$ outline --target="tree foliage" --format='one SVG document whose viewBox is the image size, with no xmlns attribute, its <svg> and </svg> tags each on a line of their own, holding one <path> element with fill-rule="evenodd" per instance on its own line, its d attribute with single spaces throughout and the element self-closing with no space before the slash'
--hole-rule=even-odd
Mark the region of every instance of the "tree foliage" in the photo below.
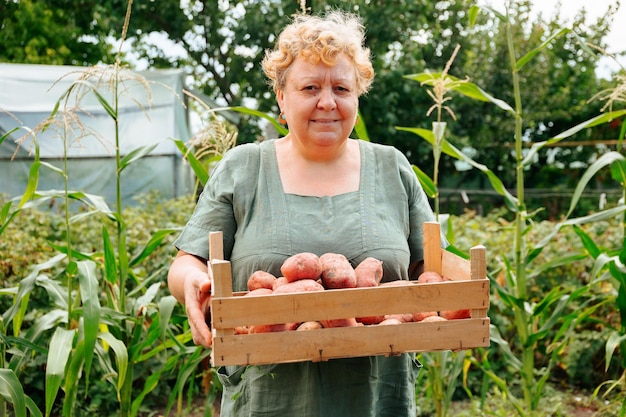
<svg viewBox="0 0 626 417">
<path fill-rule="evenodd" d="M 265 50 L 272 47 L 276 35 L 294 13 L 316 13 L 333 8 L 350 10 L 360 14 L 367 29 L 367 42 L 372 51 L 376 80 L 369 94 L 361 99 L 361 112 L 371 140 L 396 146 L 427 173 L 432 167 L 431 147 L 412 133 L 397 131 L 396 126 L 429 128 L 433 118 L 426 113 L 433 103 L 424 87 L 403 76 L 428 70 L 442 71 L 457 45 L 461 48 L 449 72 L 461 79 L 466 77 L 492 95 L 511 103 L 512 95 L 504 26 L 493 16 L 481 16 L 478 27 L 468 28 L 468 12 L 474 1 L 353 0 L 349 2 L 338 0 L 191 0 L 184 2 L 177 0 L 144 1 L 134 0 L 123 59 L 132 65 L 143 65 L 149 68 L 184 68 L 188 76 L 188 85 L 216 106 L 248 106 L 264 112 L 276 113 L 277 105 L 260 66 Z M 39 0 L 5 0 L 0 6 L 0 61 L 14 62 L 86 65 L 111 61 L 116 50 L 111 41 L 121 36 L 128 2 L 123 0 Z M 583 10 L 567 25 L 573 32 L 559 38 L 523 67 L 522 71 L 525 130 L 529 141 L 544 140 L 598 113 L 602 103 L 588 101 L 603 86 L 594 71 L 598 56 L 582 50 L 580 39 L 602 47 L 615 7 L 590 25 Z M 510 144 L 514 125 L 509 115 L 487 103 L 481 105 L 461 97 L 453 97 L 450 105 L 458 120 L 447 120 L 449 139 L 460 148 L 473 148 L 477 160 L 494 169 L 507 185 L 514 175 L 503 171 L 511 162 Z M 531 17 L 532 0 L 508 1 L 514 41 L 522 56 L 565 26 L 556 8 L 554 15 Z M 528 174 L 528 186 L 546 186 L 553 182 L 553 170 L 566 168 L 565 185 L 576 178 L 578 171 L 570 168 L 573 162 L 590 160 L 595 148 L 582 146 L 543 151 L 537 164 L 542 168 Z M 460 184 L 483 187 L 481 175 L 471 171 L 456 171 L 452 161 L 443 160 L 442 171 L 448 173 L 443 180 L 445 186 L 454 187 Z M 261 119 L 242 114 L 237 121 L 240 142 L 253 142 L 261 133 Z M 586 140 L 598 134 L 611 136 L 614 132 L 588 130 L 576 136 L 576 140 Z M 565 165 L 555 166 L 551 159 L 557 152 Z"/>
</svg>

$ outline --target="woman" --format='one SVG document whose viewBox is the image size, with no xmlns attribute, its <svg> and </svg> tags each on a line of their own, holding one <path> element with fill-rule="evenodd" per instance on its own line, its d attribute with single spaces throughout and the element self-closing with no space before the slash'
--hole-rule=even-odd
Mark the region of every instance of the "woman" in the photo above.
<svg viewBox="0 0 626 417">
<path fill-rule="evenodd" d="M 169 286 L 173 295 L 185 304 L 195 343 L 210 347 L 211 334 L 204 320 L 210 292 L 210 282 L 207 277 L 208 235 L 210 231 L 223 231 L 225 257 L 231 261 L 234 291 L 246 290 L 247 278 L 256 270 L 265 270 L 278 276 L 284 259 L 299 252 L 342 253 L 355 265 L 370 255 L 384 262 L 383 280 L 417 278 L 417 266 L 422 260 L 422 223 L 434 219 L 429 203 L 405 156 L 394 148 L 348 138 L 356 122 L 359 96 L 368 91 L 374 76 L 368 49 L 364 47 L 364 29 L 355 15 L 332 11 L 324 17 L 298 16 L 280 35 L 275 49 L 266 54 L 262 65 L 273 86 L 281 113 L 289 128 L 288 135 L 280 139 L 238 146 L 227 153 L 218 165 L 198 202 L 195 212 L 175 243 L 179 252 L 170 269 Z M 318 363 L 305 362 L 265 366 L 219 368 L 219 375 L 224 387 L 221 416 L 376 417 L 415 416 L 415 381 L 420 365 L 412 355 L 404 354 L 398 357 L 374 357 L 341 359 Z"/>
</svg>

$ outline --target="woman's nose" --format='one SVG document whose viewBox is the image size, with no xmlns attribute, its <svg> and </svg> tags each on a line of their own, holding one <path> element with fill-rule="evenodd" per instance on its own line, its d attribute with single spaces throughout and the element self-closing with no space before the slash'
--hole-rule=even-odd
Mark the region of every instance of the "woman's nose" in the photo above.
<svg viewBox="0 0 626 417">
<path fill-rule="evenodd" d="M 334 95 L 332 88 L 322 88 L 320 94 L 318 102 L 318 107 L 327 110 L 332 110 L 336 107 L 336 103 Z"/>
</svg>

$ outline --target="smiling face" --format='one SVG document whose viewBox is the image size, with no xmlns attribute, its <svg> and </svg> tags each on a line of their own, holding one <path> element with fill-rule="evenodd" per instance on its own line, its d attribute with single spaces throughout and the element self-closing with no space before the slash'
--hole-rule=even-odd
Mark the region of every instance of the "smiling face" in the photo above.
<svg viewBox="0 0 626 417">
<path fill-rule="evenodd" d="M 350 134 L 355 124 L 358 106 L 358 96 L 355 69 L 351 61 L 345 55 L 340 55 L 335 66 L 328 66 L 322 63 L 314 64 L 301 57 L 296 58 L 290 67 L 287 74 L 285 88 L 277 91 L 277 99 L 281 110 L 284 114 L 290 131 L 289 136 L 297 145 L 307 147 L 324 147 L 343 146 Z"/>
</svg>

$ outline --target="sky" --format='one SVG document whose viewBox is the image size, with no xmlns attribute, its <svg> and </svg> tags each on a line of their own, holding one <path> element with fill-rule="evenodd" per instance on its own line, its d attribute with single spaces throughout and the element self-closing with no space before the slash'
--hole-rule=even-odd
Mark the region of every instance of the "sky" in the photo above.
<svg viewBox="0 0 626 417">
<path fill-rule="evenodd" d="M 596 19 L 605 13 L 610 5 L 616 3 L 617 0 L 533 0 L 533 11 L 537 13 L 542 13 L 545 19 L 549 19 L 554 16 L 557 4 L 561 3 L 561 18 L 565 25 L 571 22 L 576 13 L 584 8 L 587 13 L 587 18 L 589 23 L 594 23 Z M 615 15 L 610 31 L 605 38 L 608 45 L 607 51 L 610 53 L 615 53 L 626 49 L 626 0 L 621 0 L 621 6 Z M 619 70 L 620 66 L 613 60 L 609 58 L 602 58 L 599 64 L 597 71 L 598 75 L 604 78 L 610 78 L 610 74 Z M 499 11 L 504 12 L 504 5 L 507 0 L 479 0 L 477 4 L 486 5 L 490 5 Z M 626 57 L 620 57 L 618 60 L 622 67 L 626 68 Z"/>
</svg>

